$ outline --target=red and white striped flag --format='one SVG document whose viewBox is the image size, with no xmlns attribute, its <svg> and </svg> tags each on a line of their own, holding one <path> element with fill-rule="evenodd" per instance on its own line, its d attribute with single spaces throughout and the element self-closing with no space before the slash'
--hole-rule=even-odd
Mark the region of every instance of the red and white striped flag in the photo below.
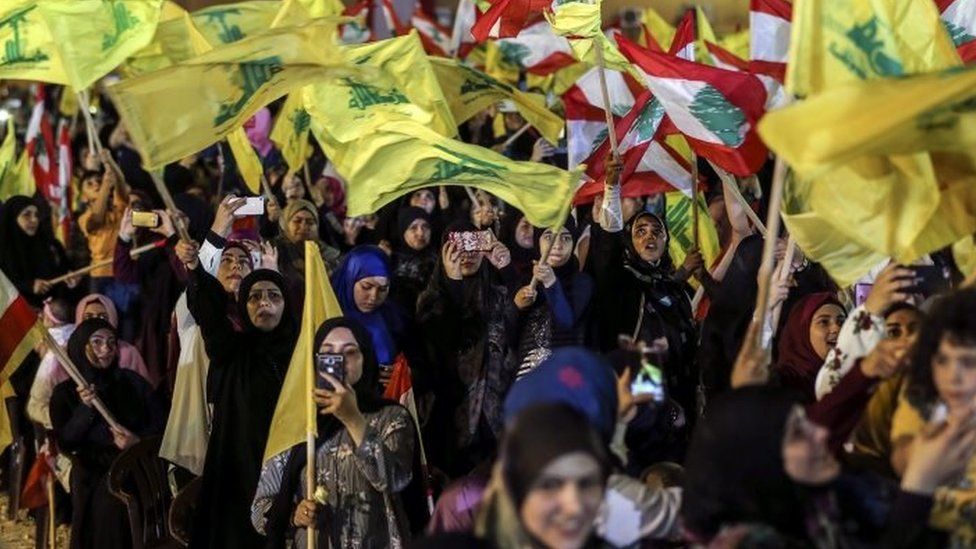
<svg viewBox="0 0 976 549">
<path fill-rule="evenodd" d="M 740 58 L 731 52 L 711 42 L 705 42 L 709 52 L 714 66 L 724 69 L 742 72 L 753 73 L 763 84 L 767 92 L 766 110 L 772 110 L 786 105 L 787 101 L 785 90 L 781 82 L 768 74 L 756 73 L 753 66 L 748 62 Z"/>
<path fill-rule="evenodd" d="M 637 100 L 634 106 L 627 115 L 616 121 L 615 126 L 619 154 L 623 164 L 620 175 L 620 181 L 631 197 L 664 192 L 681 191 L 690 196 L 692 179 L 690 164 L 676 151 L 663 141 L 664 135 L 677 132 L 668 120 L 661 103 L 653 97 L 649 91 L 645 91 Z M 586 161 L 587 169 L 586 174 L 594 180 L 580 188 L 574 200 L 578 203 L 588 202 L 592 196 L 601 192 L 605 177 L 606 160 L 609 155 L 609 142 L 605 140 Z"/>
<path fill-rule="evenodd" d="M 452 49 L 452 42 L 451 31 L 443 27 L 423 11 L 419 2 L 410 20 L 411 26 L 417 30 L 425 50 L 428 54 L 446 57 L 450 56 Z"/>
<path fill-rule="evenodd" d="M 599 78 L 598 69 L 594 68 L 582 75 L 562 96 L 566 114 L 567 155 L 570 169 L 577 166 L 593 153 L 607 139 L 607 124 Z M 608 68 L 605 72 L 612 113 L 616 117 L 625 116 L 634 106 L 635 100 L 644 90 L 628 75 Z"/>
<path fill-rule="evenodd" d="M 340 26 L 341 39 L 344 44 L 357 44 L 369 42 L 374 39 L 374 33 L 372 27 L 372 23 L 371 0 L 363 0 L 348 6 L 347 6 L 341 15 L 352 17 L 362 17 L 362 20 L 344 24 Z"/>
<path fill-rule="evenodd" d="M 0 272 L 0 337 L 0 386 L 4 383 L 27 355 L 41 339 L 43 327 L 39 322 L 37 314 L 31 307 L 4 273 Z"/>
<path fill-rule="evenodd" d="M 43 84 L 37 84 L 35 92 L 35 101 L 25 136 L 26 152 L 29 158 L 31 171 L 34 177 L 37 188 L 47 200 L 52 201 L 52 195 L 58 185 L 58 176 L 53 128 L 45 110 L 45 92 Z"/>
<path fill-rule="evenodd" d="M 784 0 L 750 0 L 750 68 L 753 73 L 767 75 L 774 78 L 780 83 L 784 82 L 788 57 L 791 29 L 792 5 Z"/>
<path fill-rule="evenodd" d="M 554 33 L 548 22 L 540 21 L 526 28 L 515 37 L 499 39 L 495 41 L 505 62 L 518 67 L 526 72 L 541 76 L 545 76 L 577 62 L 573 55 L 573 51 L 567 39 Z"/>
<path fill-rule="evenodd" d="M 976 61 L 976 0 L 935 0 L 941 14 L 941 19 L 955 45 L 960 56 L 965 63 L 970 63 Z"/>
<path fill-rule="evenodd" d="M 491 38 L 503 38 L 516 36 L 529 25 L 542 17 L 542 13 L 551 6 L 553 0 L 492 0 L 490 9 L 483 13 L 478 13 L 476 21 L 471 30 L 472 35 L 479 43 Z"/>
<path fill-rule="evenodd" d="M 451 54 L 461 59 L 465 58 L 470 51 L 478 44 L 472 34 L 472 29 L 477 19 L 477 12 L 474 0 L 460 0 L 455 14 L 455 18 L 451 38 L 451 46 L 450 50 Z"/>
<path fill-rule="evenodd" d="M 686 138 L 697 154 L 711 160 L 731 173 L 742 176 L 753 174 L 762 166 L 769 153 L 756 131 L 756 125 L 765 112 L 766 90 L 762 82 L 754 75 L 712 67 L 647 50 L 622 38 L 618 44 L 620 51 L 644 73 L 644 80 L 675 126 Z"/>
<path fill-rule="evenodd" d="M 419 419 L 414 392 L 412 386 L 411 371 L 405 357 L 402 353 L 397 356 L 391 376 L 383 395 L 385 399 L 396 401 L 405 407 L 413 419 L 417 432 L 420 449 L 421 465 L 423 469 L 425 490 L 429 513 L 433 514 L 434 508 L 433 492 L 429 474 L 427 459 L 420 428 Z"/>
<path fill-rule="evenodd" d="M 71 188 L 72 164 L 70 134 L 67 120 L 62 120 L 59 125 L 58 134 L 58 184 L 55 190 L 52 204 L 56 209 L 58 216 L 59 239 L 66 245 L 70 236 L 71 208 L 72 195 Z"/>
<path fill-rule="evenodd" d="M 696 31 L 696 13 L 694 9 L 688 9 L 676 29 L 674 37 L 668 51 L 668 54 L 690 61 L 695 61 L 695 56 L 696 40 L 697 36 Z"/>
</svg>

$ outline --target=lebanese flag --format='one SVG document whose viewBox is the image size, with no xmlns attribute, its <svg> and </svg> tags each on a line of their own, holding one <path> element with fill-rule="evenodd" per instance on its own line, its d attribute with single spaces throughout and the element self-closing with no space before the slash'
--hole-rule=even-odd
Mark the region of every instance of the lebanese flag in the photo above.
<svg viewBox="0 0 976 549">
<path fill-rule="evenodd" d="M 941 18 L 955 45 L 960 56 L 965 63 L 976 62 L 976 0 L 935 0 L 941 14 Z"/>
<path fill-rule="evenodd" d="M 689 164 L 679 153 L 661 141 L 666 134 L 675 132 L 666 115 L 660 102 L 653 97 L 648 90 L 640 95 L 632 109 L 614 124 L 620 156 L 623 164 L 619 179 L 623 185 L 638 188 L 642 195 L 679 190 L 690 195 L 692 178 Z M 587 169 L 586 174 L 599 184 L 600 190 L 605 179 L 606 160 L 611 150 L 607 139 L 586 159 Z M 588 195 L 585 186 L 577 194 L 577 200 Z"/>
<path fill-rule="evenodd" d="M 684 16 L 676 29 L 674 37 L 668 51 L 668 54 L 690 61 L 695 61 L 696 23 L 696 14 L 695 9 L 691 8 L 686 11 Z"/>
<path fill-rule="evenodd" d="M 71 187 L 72 164 L 70 135 L 67 120 L 63 120 L 59 123 L 58 136 L 58 185 L 53 190 L 53 198 L 52 205 L 58 213 L 58 219 L 59 239 L 66 244 L 70 235 L 70 207 L 72 198 Z"/>
<path fill-rule="evenodd" d="M 767 93 L 766 110 L 772 110 L 786 105 L 788 101 L 786 93 L 781 82 L 773 77 L 763 73 L 755 73 L 752 65 L 729 51 L 711 42 L 705 42 L 709 52 L 714 66 L 728 70 L 752 73 L 763 83 Z"/>
<path fill-rule="evenodd" d="M 455 16 L 454 24 L 451 36 L 451 45 L 450 52 L 460 58 L 465 58 L 470 51 L 478 44 L 472 34 L 472 28 L 477 18 L 477 12 L 474 0 L 460 0 Z"/>
<path fill-rule="evenodd" d="M 4 327 L 0 331 L 0 385 L 5 382 L 26 356 L 42 338 L 43 327 L 40 323 L 37 314 L 20 294 L 11 281 L 0 270 L 0 326 Z"/>
<path fill-rule="evenodd" d="M 567 38 L 555 34 L 548 22 L 543 20 L 529 26 L 513 38 L 506 38 L 495 40 L 505 61 L 517 66 L 522 70 L 535 75 L 545 76 L 577 62 Z"/>
<path fill-rule="evenodd" d="M 768 152 L 756 131 L 756 125 L 765 112 L 767 92 L 762 82 L 754 75 L 711 67 L 647 50 L 624 39 L 617 44 L 621 52 L 643 72 L 646 83 L 677 129 L 685 136 L 693 150 L 735 175 L 744 176 L 754 174 L 765 162 Z"/>
<path fill-rule="evenodd" d="M 607 125 L 599 77 L 597 67 L 587 72 L 571 87 L 562 95 L 566 118 L 567 151 L 569 167 L 573 168 L 582 162 L 594 152 L 607 137 Z M 605 73 L 613 116 L 625 116 L 634 106 L 635 100 L 643 91 L 640 85 L 627 75 L 618 71 L 607 69 Z"/>
<path fill-rule="evenodd" d="M 498 38 L 515 37 L 531 23 L 540 18 L 543 12 L 551 7 L 552 0 L 492 0 L 490 8 L 486 12 L 477 14 L 476 21 L 471 30 L 472 35 L 479 42 L 483 42 L 489 38 Z"/>
<path fill-rule="evenodd" d="M 420 443 L 421 465 L 423 469 L 425 490 L 429 513 L 433 514 L 434 510 L 433 492 L 429 477 L 427 460 L 422 438 L 420 438 L 420 429 L 419 418 L 412 383 L 410 367 L 405 357 L 401 352 L 396 358 L 389 382 L 384 391 L 383 398 L 397 402 L 406 408 L 414 421 Z"/>
<path fill-rule="evenodd" d="M 782 83 L 784 82 L 788 57 L 791 29 L 792 5 L 784 0 L 750 0 L 750 68 L 753 73 L 767 75 Z"/>
<path fill-rule="evenodd" d="M 343 16 L 356 17 L 363 17 L 362 24 L 358 21 L 344 24 L 340 26 L 341 41 L 345 44 L 359 44 L 369 42 L 373 40 L 375 35 L 372 23 L 371 0 L 362 0 L 346 7 L 342 13 Z"/>
<path fill-rule="evenodd" d="M 391 0 L 381 0 L 380 6 L 381 14 L 387 28 L 387 33 L 381 32 L 381 29 L 373 28 L 373 35 L 374 39 L 387 34 L 391 36 L 396 36 L 409 33 L 409 28 L 403 24 L 397 15 Z M 371 18 L 371 23 L 375 26 L 376 20 Z"/>
<path fill-rule="evenodd" d="M 433 55 L 446 57 L 450 56 L 452 49 L 452 42 L 451 31 L 438 24 L 436 21 L 423 12 L 419 3 L 410 18 L 411 26 L 417 30 L 425 50 L 428 54 Z"/>
<path fill-rule="evenodd" d="M 654 51 L 664 52 L 662 47 L 653 37 L 648 28 L 644 23 L 640 23 L 641 36 L 638 42 L 641 46 L 646 47 Z M 606 28 L 605 32 L 615 44 L 617 35 L 627 37 L 620 25 L 620 19 L 618 16 L 617 20 Z"/>
<path fill-rule="evenodd" d="M 35 101 L 25 136 L 26 150 L 30 163 L 31 171 L 35 179 L 36 185 L 48 201 L 54 201 L 53 197 L 58 185 L 58 174 L 56 164 L 54 132 L 50 121 L 45 110 L 45 93 L 43 84 L 38 84 L 35 93 Z"/>
</svg>

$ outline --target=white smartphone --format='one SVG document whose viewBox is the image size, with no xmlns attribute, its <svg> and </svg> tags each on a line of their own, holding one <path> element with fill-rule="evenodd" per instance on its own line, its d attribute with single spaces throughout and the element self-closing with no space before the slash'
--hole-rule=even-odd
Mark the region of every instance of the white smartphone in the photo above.
<svg viewBox="0 0 976 549">
<path fill-rule="evenodd" d="M 256 196 L 254 197 L 245 197 L 245 204 L 236 210 L 235 214 L 239 216 L 258 215 L 263 215 L 265 211 L 265 197 L 261 196 Z"/>
</svg>

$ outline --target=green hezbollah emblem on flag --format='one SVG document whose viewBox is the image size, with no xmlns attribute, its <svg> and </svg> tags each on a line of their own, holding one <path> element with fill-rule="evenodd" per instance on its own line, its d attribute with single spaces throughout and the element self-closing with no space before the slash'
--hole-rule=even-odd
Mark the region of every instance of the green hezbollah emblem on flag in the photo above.
<svg viewBox="0 0 976 549">
<path fill-rule="evenodd" d="M 221 105 L 218 115 L 214 119 L 214 127 L 219 126 L 236 116 L 244 107 L 249 100 L 260 88 L 271 80 L 274 75 L 283 70 L 283 62 L 279 56 L 271 56 L 262 59 L 240 63 L 234 79 L 235 83 L 242 91 L 242 95 L 236 102 Z"/>
<path fill-rule="evenodd" d="M 225 8 L 206 12 L 206 23 L 218 27 L 219 31 L 217 35 L 223 44 L 226 44 L 238 41 L 245 37 L 239 26 L 235 24 L 228 25 L 227 20 L 228 15 L 236 15 L 240 14 L 240 10 L 236 8 Z"/>
<path fill-rule="evenodd" d="M 310 129 L 311 117 L 309 113 L 303 108 L 294 111 L 293 116 L 289 116 L 289 120 L 292 122 L 294 135 L 297 137 L 301 136 Z"/>
<path fill-rule="evenodd" d="M 829 53 L 843 63 L 853 73 L 861 79 L 867 79 L 869 75 L 884 76 L 899 76 L 904 74 L 904 68 L 899 62 L 885 53 L 885 40 L 878 34 L 882 32 L 886 35 L 890 35 L 890 29 L 884 28 L 875 15 L 862 24 L 855 24 L 844 34 L 854 48 L 845 48 L 836 42 L 831 42 L 828 48 Z"/>
<path fill-rule="evenodd" d="M 689 110 L 707 129 L 718 137 L 724 145 L 731 147 L 739 147 L 745 139 L 745 132 L 739 132 L 746 120 L 744 113 L 737 107 L 729 102 L 717 89 L 710 85 L 706 85 L 697 92 Z"/>
<path fill-rule="evenodd" d="M 103 36 L 102 45 L 102 51 L 104 52 L 117 44 L 120 38 L 126 31 L 135 27 L 140 21 L 129 10 L 125 4 L 115 0 L 111 0 L 111 6 L 115 27 L 114 34 L 107 34 Z"/>
<path fill-rule="evenodd" d="M 458 162 L 442 159 L 438 160 L 435 166 L 435 172 L 428 180 L 429 184 L 436 184 L 440 182 L 455 179 L 462 174 L 477 176 L 498 180 L 502 180 L 504 176 L 499 173 L 507 171 L 504 166 L 495 164 L 454 151 L 442 145 L 435 145 L 433 147 L 457 158 Z"/>
<path fill-rule="evenodd" d="M 488 89 L 499 89 L 511 95 L 515 91 L 511 86 L 500 81 L 486 74 L 461 64 L 456 65 L 466 73 L 466 77 L 460 88 L 460 94 L 462 95 Z"/>
<path fill-rule="evenodd" d="M 48 60 L 49 56 L 38 49 L 32 54 L 27 54 L 26 50 L 27 48 L 20 31 L 22 25 L 27 23 L 27 14 L 37 8 L 36 4 L 26 8 L 12 14 L 0 21 L 0 29 L 8 25 L 13 29 L 13 38 L 4 43 L 3 57 L 0 61 L 0 66 L 11 65 L 25 63 L 34 63 Z"/>
<path fill-rule="evenodd" d="M 409 103 L 409 99 L 394 86 L 385 92 L 378 87 L 373 85 L 357 81 L 349 77 L 345 77 L 341 80 L 350 90 L 350 94 L 349 107 L 359 110 L 365 110 L 369 107 L 382 104 L 402 104 Z"/>
</svg>

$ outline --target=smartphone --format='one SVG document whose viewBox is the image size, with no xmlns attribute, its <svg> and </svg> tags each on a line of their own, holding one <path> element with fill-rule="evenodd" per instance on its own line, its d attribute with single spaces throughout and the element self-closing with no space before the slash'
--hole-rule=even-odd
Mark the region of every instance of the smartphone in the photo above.
<svg viewBox="0 0 976 549">
<path fill-rule="evenodd" d="M 855 298 L 855 305 L 859 306 L 865 303 L 873 287 L 873 284 L 857 283 L 854 288 Z"/>
<path fill-rule="evenodd" d="M 490 251 L 493 241 L 493 236 L 490 230 L 484 230 L 482 231 L 473 231 L 453 232 L 448 234 L 448 240 L 454 244 L 459 250 L 464 252 L 481 251 Z"/>
<path fill-rule="evenodd" d="M 645 356 L 641 361 L 640 367 L 636 373 L 631 384 L 631 391 L 634 396 L 647 395 L 651 395 L 653 403 L 663 403 L 665 399 L 664 379 L 662 370 L 658 367 Z"/>
<path fill-rule="evenodd" d="M 922 265 L 909 267 L 915 272 L 915 281 L 914 285 L 904 291 L 909 293 L 922 295 L 927 298 L 950 290 L 950 280 L 942 267 L 931 265 Z"/>
<path fill-rule="evenodd" d="M 159 217 L 158 213 L 151 211 L 132 211 L 132 224 L 134 227 L 153 228 L 157 227 L 159 224 Z"/>
<path fill-rule="evenodd" d="M 315 385 L 317 389 L 335 390 L 335 387 L 321 373 L 327 373 L 333 377 L 344 383 L 345 382 L 346 372 L 343 355 L 330 353 L 316 353 L 316 383 Z"/>
<path fill-rule="evenodd" d="M 256 196 L 254 197 L 245 197 L 245 204 L 236 210 L 235 214 L 239 216 L 250 216 L 263 215 L 265 211 L 265 197 L 261 196 Z"/>
</svg>

